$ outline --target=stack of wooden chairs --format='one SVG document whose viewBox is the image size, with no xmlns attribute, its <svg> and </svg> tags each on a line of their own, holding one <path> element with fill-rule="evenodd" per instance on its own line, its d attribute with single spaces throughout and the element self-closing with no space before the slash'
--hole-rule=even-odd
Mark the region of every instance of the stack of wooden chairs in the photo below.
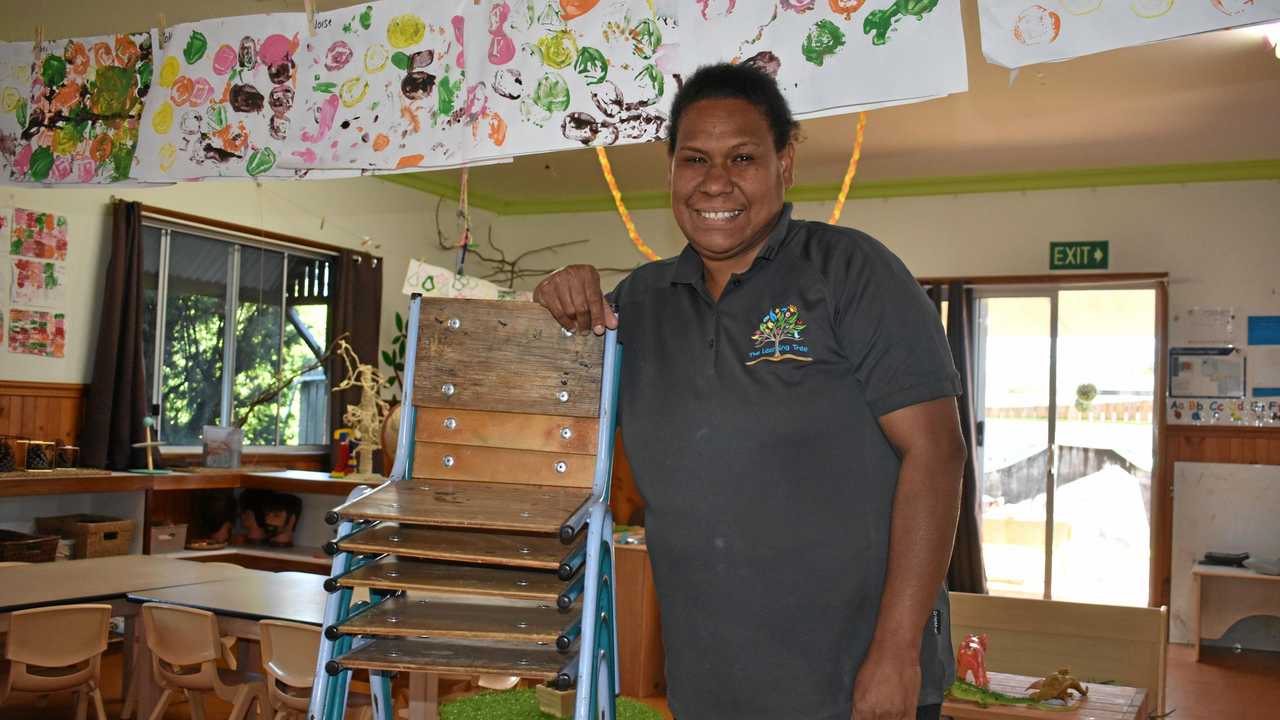
<svg viewBox="0 0 1280 720">
<path fill-rule="evenodd" d="M 343 715 L 351 670 L 369 670 L 376 717 L 391 720 L 390 679 L 396 672 L 422 672 L 453 676 L 498 675 L 543 680 L 561 690 L 576 688 L 575 718 L 612 718 L 618 680 L 614 616 L 612 520 L 608 507 L 620 349 L 612 332 L 603 337 L 564 331 L 542 307 L 529 303 L 413 297 L 410 308 L 404 400 L 398 456 L 388 482 L 374 489 L 361 488 L 326 518 L 339 529 L 326 549 L 334 556 L 324 631 L 309 714 L 312 720 L 339 720 Z M 369 602 L 352 604 L 352 589 L 369 588 Z"/>
</svg>

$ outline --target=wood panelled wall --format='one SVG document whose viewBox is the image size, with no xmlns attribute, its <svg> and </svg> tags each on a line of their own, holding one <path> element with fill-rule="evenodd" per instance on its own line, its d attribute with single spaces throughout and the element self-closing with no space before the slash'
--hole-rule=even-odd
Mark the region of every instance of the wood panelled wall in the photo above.
<svg viewBox="0 0 1280 720">
<path fill-rule="evenodd" d="M 0 435 L 18 436 L 38 440 L 77 444 L 83 420 L 86 386 L 81 384 L 65 384 L 7 381 L 0 380 Z"/>
<path fill-rule="evenodd" d="M 1168 605 L 1170 596 L 1174 466 L 1176 462 L 1191 462 L 1280 465 L 1280 428 L 1226 427 L 1168 425 L 1164 434 L 1159 467 L 1160 481 L 1153 484 L 1153 488 L 1167 488 L 1166 492 L 1153 494 L 1153 517 L 1156 525 L 1152 528 L 1153 567 L 1151 595 L 1154 605 Z"/>
</svg>

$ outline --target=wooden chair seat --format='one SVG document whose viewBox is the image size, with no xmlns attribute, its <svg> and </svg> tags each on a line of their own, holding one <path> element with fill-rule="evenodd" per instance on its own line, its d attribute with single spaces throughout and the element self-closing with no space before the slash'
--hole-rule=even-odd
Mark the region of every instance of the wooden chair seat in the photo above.
<svg viewBox="0 0 1280 720">
<path fill-rule="evenodd" d="M 343 668 L 388 671 L 417 671 L 459 675 L 498 675 L 550 680 L 555 678 L 566 662 L 566 656 L 551 648 L 528 643 L 473 642 L 459 640 L 378 638 L 338 660 Z"/>
<path fill-rule="evenodd" d="M 443 527 L 471 528 L 554 534 L 569 517 L 590 498 L 591 489 L 440 480 L 408 480 L 387 484 L 341 508 L 338 513 L 342 518 L 384 520 Z"/>
<path fill-rule="evenodd" d="M 426 601 L 411 594 L 388 599 L 340 624 L 339 629 L 343 634 L 414 638 L 421 637 L 525 642 L 530 643 L 545 642 L 552 646 L 560 635 L 580 616 L 580 610 L 573 608 L 563 613 L 550 604 L 546 607 L 470 603 L 464 602 Z"/>
<path fill-rule="evenodd" d="M 560 593 L 564 591 L 566 584 L 552 571 L 485 567 L 416 560 L 387 559 L 359 568 L 338 580 L 341 586 L 391 589 L 478 596 L 486 596 L 539 601 L 554 605 Z"/>
<path fill-rule="evenodd" d="M 350 536 L 336 544 L 340 551 L 360 553 L 392 553 L 400 556 L 459 562 L 482 563 L 514 567 L 554 570 L 579 548 L 585 537 L 573 545 L 564 545 L 556 538 L 543 535 L 531 535 L 476 531 L 459 531 L 392 523 L 381 523 Z"/>
</svg>

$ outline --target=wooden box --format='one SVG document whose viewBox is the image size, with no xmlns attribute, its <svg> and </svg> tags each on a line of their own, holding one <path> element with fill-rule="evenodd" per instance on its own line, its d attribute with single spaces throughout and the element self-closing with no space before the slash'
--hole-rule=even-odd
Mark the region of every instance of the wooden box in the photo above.
<svg viewBox="0 0 1280 720">
<path fill-rule="evenodd" d="M 155 525 L 150 528 L 150 555 L 184 551 L 188 527 L 187 523 L 169 525 Z"/>
<path fill-rule="evenodd" d="M 9 562 L 52 562 L 55 558 L 59 539 L 56 534 L 36 536 L 10 530 L 0 529 L 0 561 Z"/>
<path fill-rule="evenodd" d="M 620 685 L 621 695 L 632 697 L 647 697 L 664 694 L 666 688 L 664 647 L 662 641 L 658 605 L 648 553 L 644 545 L 617 544 L 615 548 L 616 595 Z"/>
<path fill-rule="evenodd" d="M 122 519 L 98 515 L 75 514 L 70 515 L 36 518 L 37 532 L 61 535 L 75 540 L 74 558 L 79 559 L 122 555 L 129 554 L 136 523 L 131 519 Z"/>
<path fill-rule="evenodd" d="M 574 706 L 576 699 L 576 693 L 573 689 L 562 691 L 547 684 L 538 684 L 535 689 L 535 695 L 540 711 L 555 718 L 572 718 L 574 714 Z"/>
</svg>

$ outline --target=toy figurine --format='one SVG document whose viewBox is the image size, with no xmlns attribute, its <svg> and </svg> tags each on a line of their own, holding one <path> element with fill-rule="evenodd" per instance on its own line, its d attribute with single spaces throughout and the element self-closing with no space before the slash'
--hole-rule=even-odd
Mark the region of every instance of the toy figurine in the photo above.
<svg viewBox="0 0 1280 720">
<path fill-rule="evenodd" d="M 1027 689 L 1036 691 L 1030 697 L 1037 702 L 1042 702 L 1053 699 L 1060 700 L 1070 705 L 1070 690 L 1074 690 L 1082 697 L 1088 696 L 1088 690 L 1080 681 L 1070 674 L 1070 668 L 1060 668 L 1056 673 L 1030 684 Z"/>
<path fill-rule="evenodd" d="M 359 404 L 346 406 L 343 421 L 351 425 L 353 436 L 358 444 L 354 451 L 358 459 L 358 475 L 373 475 L 372 462 L 374 452 L 379 449 L 382 424 L 390 408 L 389 403 L 380 397 L 379 391 L 386 383 L 385 379 L 374 366 L 363 364 L 348 343 L 344 340 L 339 340 L 335 353 L 343 359 L 348 376 L 333 388 L 334 392 L 354 388 L 361 390 Z"/>
<path fill-rule="evenodd" d="M 333 431 L 333 439 L 337 447 L 337 457 L 330 475 L 334 478 L 345 477 L 349 471 L 350 460 L 352 453 L 351 442 L 352 432 L 351 428 L 340 428 Z"/>
<path fill-rule="evenodd" d="M 985 654 L 987 647 L 988 638 L 986 634 L 976 635 L 970 633 L 960 645 L 957 651 L 956 674 L 957 678 L 984 689 L 990 689 L 990 682 L 985 666 Z"/>
</svg>

